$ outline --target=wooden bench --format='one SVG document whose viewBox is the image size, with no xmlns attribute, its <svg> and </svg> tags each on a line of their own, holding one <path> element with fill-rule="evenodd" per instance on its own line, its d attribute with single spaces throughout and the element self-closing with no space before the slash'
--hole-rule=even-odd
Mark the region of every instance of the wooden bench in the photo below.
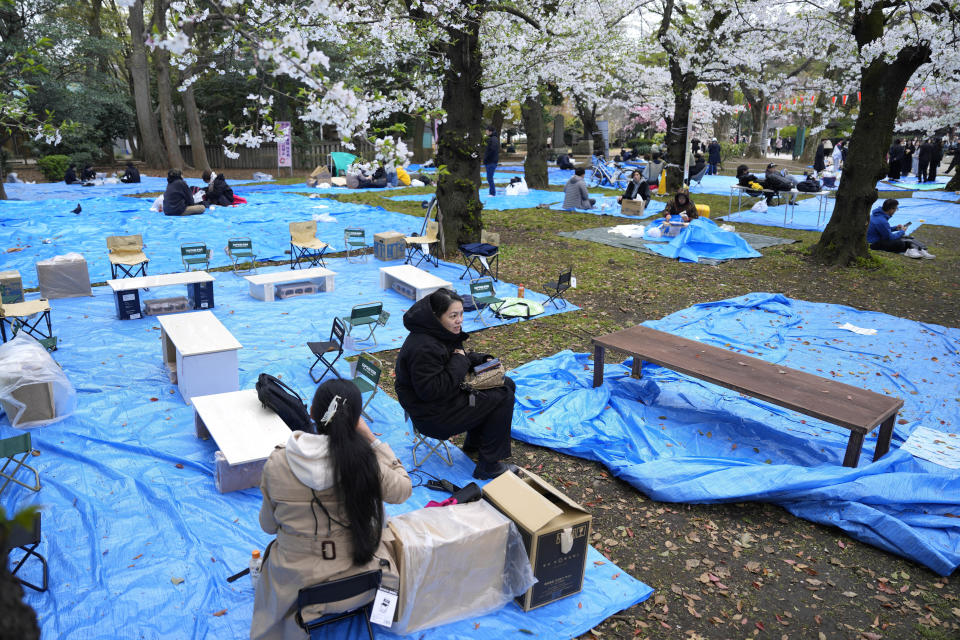
<svg viewBox="0 0 960 640">
<path fill-rule="evenodd" d="M 254 298 L 265 301 L 275 301 L 277 286 L 297 282 L 309 282 L 315 285 L 318 291 L 327 292 L 333 292 L 335 284 L 334 279 L 336 273 L 324 267 L 313 267 L 293 272 L 289 270 L 245 276 L 244 279 L 248 281 L 250 294 Z"/>
<path fill-rule="evenodd" d="M 222 493 L 258 486 L 265 461 L 277 445 L 286 444 L 292 431 L 275 412 L 262 406 L 254 389 L 193 397 L 193 404 L 195 411 L 195 428 L 197 436 L 204 439 L 213 437 L 219 449 L 215 457 L 215 486 Z"/>
<path fill-rule="evenodd" d="M 754 358 L 725 349 L 708 345 L 643 326 L 637 326 L 592 339 L 594 350 L 594 387 L 602 385 L 605 350 L 610 348 L 634 356 L 632 375 L 639 378 L 643 361 L 649 362 L 843 427 L 851 431 L 843 464 L 850 467 L 857 466 L 865 436 L 879 425 L 880 429 L 874 456 L 875 461 L 888 452 L 897 411 L 904 405 L 902 400 Z"/>
</svg>

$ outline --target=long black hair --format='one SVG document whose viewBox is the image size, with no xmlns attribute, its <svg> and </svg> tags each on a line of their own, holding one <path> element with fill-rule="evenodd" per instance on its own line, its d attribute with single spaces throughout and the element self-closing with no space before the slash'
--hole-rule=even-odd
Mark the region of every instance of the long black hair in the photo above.
<svg viewBox="0 0 960 640">
<path fill-rule="evenodd" d="M 361 393 L 351 381 L 331 380 L 322 384 L 315 393 L 311 407 L 311 416 L 316 424 L 317 433 L 328 436 L 331 455 L 334 467 L 335 492 L 346 513 L 353 546 L 353 559 L 356 564 L 364 564 L 370 561 L 380 542 L 384 518 L 379 466 L 373 448 L 357 431 L 356 427 L 361 416 Z M 325 425 L 323 419 L 336 395 L 340 397 L 337 408 Z"/>
<path fill-rule="evenodd" d="M 453 290 L 445 288 L 441 288 L 429 295 L 429 302 L 433 313 L 438 319 L 446 312 L 455 301 L 463 303 L 463 298 Z"/>
</svg>

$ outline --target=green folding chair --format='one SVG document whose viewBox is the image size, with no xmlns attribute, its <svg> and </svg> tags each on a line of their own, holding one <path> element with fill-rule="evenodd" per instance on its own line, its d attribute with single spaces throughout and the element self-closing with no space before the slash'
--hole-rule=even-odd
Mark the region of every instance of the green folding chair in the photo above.
<svg viewBox="0 0 960 640">
<path fill-rule="evenodd" d="M 369 329 L 369 334 L 363 340 L 373 338 L 375 344 L 378 344 L 375 335 L 376 328 L 385 325 L 389 317 L 389 312 L 383 311 L 383 302 L 371 302 L 354 306 L 351 311 L 351 316 L 342 318 L 347 327 L 347 336 L 351 335 L 353 328 L 357 326 L 365 327 Z"/>
<path fill-rule="evenodd" d="M 503 298 L 497 297 L 494 287 L 492 277 L 486 275 L 486 277 L 470 282 L 470 293 L 476 307 L 476 319 L 485 326 L 489 326 L 484 317 L 484 311 L 489 309 L 491 314 L 496 317 L 497 315 L 490 306 L 496 304 L 503 302 Z"/>
<path fill-rule="evenodd" d="M 200 270 L 206 270 L 209 266 L 209 253 L 205 243 L 199 242 L 181 244 L 181 256 L 185 271 Z"/>
<path fill-rule="evenodd" d="M 31 491 L 39 491 L 41 487 L 37 470 L 26 464 L 32 452 L 32 444 L 30 432 L 0 440 L 0 461 L 3 461 L 3 465 L 0 469 L 0 479 L 5 480 L 0 487 L 0 496 L 11 482 L 19 485 Z M 32 472 L 34 479 L 33 486 L 15 477 L 22 468 Z M 8 470 L 12 464 L 12 469 Z"/>
<path fill-rule="evenodd" d="M 367 259 L 365 233 L 364 229 L 360 228 L 346 228 L 344 231 L 344 241 L 346 249 L 346 260 L 349 262 L 362 263 L 366 263 Z"/>
<path fill-rule="evenodd" d="M 232 261 L 233 271 L 236 273 L 251 273 L 255 268 L 255 255 L 252 246 L 252 240 L 249 238 L 229 238 L 225 251 Z M 249 262 L 249 268 L 243 270 L 240 266 L 244 262 Z"/>
<path fill-rule="evenodd" d="M 358 158 L 358 157 L 352 154 L 344 152 L 332 152 L 330 155 L 331 162 L 333 163 L 333 171 L 335 176 L 343 175 L 346 171 Z"/>
<path fill-rule="evenodd" d="M 357 387 L 362 395 L 366 393 L 373 392 L 371 394 L 363 404 L 361 408 L 361 414 L 370 422 L 374 421 L 365 411 L 367 407 L 379 389 L 378 385 L 383 366 L 381 361 L 365 352 L 359 354 L 356 366 L 356 370 L 353 382 Z"/>
</svg>

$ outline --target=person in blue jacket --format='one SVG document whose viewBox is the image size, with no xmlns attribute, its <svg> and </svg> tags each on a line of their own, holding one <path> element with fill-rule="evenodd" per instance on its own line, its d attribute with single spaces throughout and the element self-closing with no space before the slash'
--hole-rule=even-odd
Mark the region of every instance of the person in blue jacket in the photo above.
<svg viewBox="0 0 960 640">
<path fill-rule="evenodd" d="M 495 197 L 496 193 L 494 182 L 494 174 L 499 162 L 500 143 L 495 129 L 491 126 L 487 126 L 486 131 L 488 138 L 482 164 L 485 166 L 490 195 Z"/>
<path fill-rule="evenodd" d="M 906 257 L 931 259 L 936 257 L 927 251 L 925 246 L 906 234 L 906 230 L 910 223 L 891 227 L 889 220 L 898 209 L 899 201 L 895 199 L 888 199 L 871 213 L 867 234 L 867 241 L 871 249 L 897 253 L 904 253 Z"/>
</svg>

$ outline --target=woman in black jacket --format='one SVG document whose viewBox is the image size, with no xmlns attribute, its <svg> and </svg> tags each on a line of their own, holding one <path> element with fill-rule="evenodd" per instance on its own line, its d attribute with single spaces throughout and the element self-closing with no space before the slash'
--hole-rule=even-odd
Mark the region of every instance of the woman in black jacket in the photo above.
<svg viewBox="0 0 960 640">
<path fill-rule="evenodd" d="M 473 476 L 482 480 L 494 478 L 509 470 L 516 471 L 517 466 L 501 462 L 511 454 L 511 427 L 514 405 L 515 383 L 509 378 L 504 378 L 504 386 L 471 393 L 460 386 L 472 367 L 492 359 L 489 355 L 465 350 L 462 343 L 469 337 L 461 328 L 463 316 L 462 297 L 448 289 L 441 289 L 415 303 L 404 315 L 403 324 L 410 332 L 397 357 L 395 387 L 398 399 L 418 431 L 429 437 L 443 439 L 466 432 L 463 450 L 467 453 L 478 452 L 479 458 Z"/>
<path fill-rule="evenodd" d="M 634 170 L 631 175 L 631 179 L 622 195 L 617 198 L 618 203 L 622 203 L 624 199 L 629 200 L 633 200 L 638 197 L 647 202 L 651 199 L 651 195 L 648 183 L 643 179 L 641 170 Z"/>
<path fill-rule="evenodd" d="M 814 164 L 814 170 L 819 174 L 825 170 L 825 149 L 822 140 L 818 145 L 815 153 Z"/>
<path fill-rule="evenodd" d="M 204 201 L 207 206 L 213 205 L 226 206 L 232 206 L 234 198 L 233 190 L 229 187 L 223 174 L 218 174 L 214 179 L 206 191 L 204 197 Z"/>
</svg>

